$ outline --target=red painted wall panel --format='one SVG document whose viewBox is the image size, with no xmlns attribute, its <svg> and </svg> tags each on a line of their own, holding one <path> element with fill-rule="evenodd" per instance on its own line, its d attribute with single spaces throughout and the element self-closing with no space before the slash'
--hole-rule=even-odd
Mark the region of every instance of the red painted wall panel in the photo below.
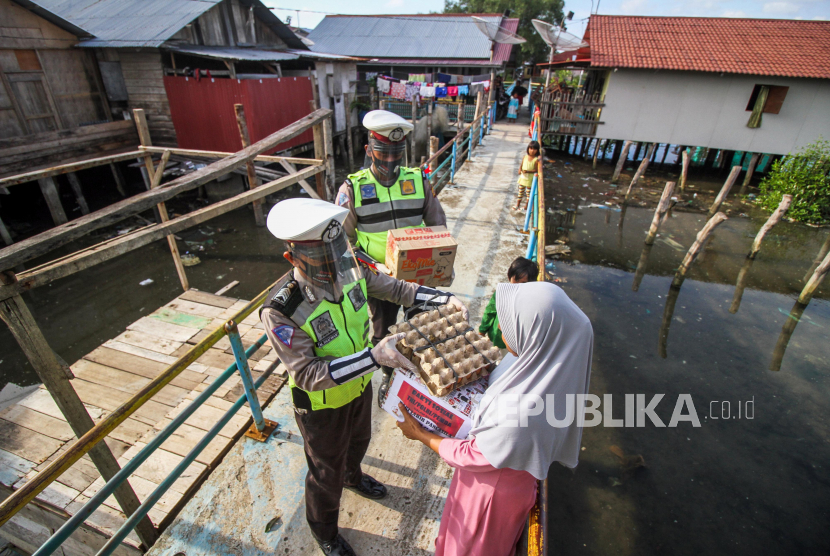
<svg viewBox="0 0 830 556">
<path fill-rule="evenodd" d="M 193 78 L 165 76 L 164 81 L 176 134 L 180 148 L 234 152 L 242 149 L 233 104 L 243 103 L 252 141 L 257 141 L 309 114 L 312 91 L 309 77 L 291 77 L 267 79 L 238 79 L 202 78 L 198 82 Z M 313 141 L 313 132 L 309 130 L 299 136 L 278 146 L 270 152 L 275 152 Z"/>
</svg>

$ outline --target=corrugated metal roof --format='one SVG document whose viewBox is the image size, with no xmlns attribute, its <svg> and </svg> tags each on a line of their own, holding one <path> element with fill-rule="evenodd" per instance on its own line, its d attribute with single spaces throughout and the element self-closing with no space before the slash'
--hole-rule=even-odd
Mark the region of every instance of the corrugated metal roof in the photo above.
<svg viewBox="0 0 830 556">
<path fill-rule="evenodd" d="M 320 52 L 305 50 L 285 49 L 285 52 L 288 52 L 296 54 L 303 58 L 347 62 L 360 62 L 365 60 L 365 58 Z"/>
<path fill-rule="evenodd" d="M 365 63 L 373 65 L 401 65 L 424 66 L 449 66 L 456 67 L 469 66 L 498 67 L 499 64 L 492 63 L 488 60 L 478 59 L 466 59 L 418 58 L 370 58 Z"/>
<path fill-rule="evenodd" d="M 274 51 L 245 48 L 177 44 L 175 45 L 165 45 L 164 49 L 203 57 L 222 59 L 266 62 L 271 61 L 297 60 L 300 56 L 298 54 L 281 51 Z"/>
<path fill-rule="evenodd" d="M 508 62 L 514 45 L 503 43 L 498 43 L 495 45 L 494 52 L 493 61 L 498 65 Z M 517 32 L 519 24 L 519 18 L 504 18 L 501 23 L 501 27 L 508 31 L 515 33 Z"/>
<path fill-rule="evenodd" d="M 200 15 L 220 2 L 220 0 L 31 0 L 36 4 L 70 21 L 96 37 L 83 43 L 83 46 L 98 47 L 158 47 L 182 28 Z"/>
<path fill-rule="evenodd" d="M 43 18 L 62 29 L 80 38 L 85 38 L 93 36 L 88 32 L 60 16 L 30 0 L 12 0 L 16 3 Z"/>
<path fill-rule="evenodd" d="M 440 58 L 491 59 L 491 42 L 476 26 L 467 14 L 426 15 L 366 16 L 326 16 L 310 34 L 308 38 L 315 43 L 311 50 L 372 58 Z M 502 15 L 483 14 L 482 18 L 497 25 L 501 22 Z"/>
</svg>

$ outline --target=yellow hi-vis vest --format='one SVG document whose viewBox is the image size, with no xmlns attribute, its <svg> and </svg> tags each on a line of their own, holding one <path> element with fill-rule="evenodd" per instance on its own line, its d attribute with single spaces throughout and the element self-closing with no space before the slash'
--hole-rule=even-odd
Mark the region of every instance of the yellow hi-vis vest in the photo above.
<svg viewBox="0 0 830 556">
<path fill-rule="evenodd" d="M 423 226 L 424 207 L 426 200 L 421 170 L 417 168 L 401 168 L 399 177 L 396 183 L 387 187 L 377 181 L 368 168 L 349 176 L 354 191 L 354 206 L 357 217 L 356 233 L 357 237 L 357 246 L 378 262 L 385 263 L 387 238 L 387 232 L 394 229 L 419 227 Z"/>
<path fill-rule="evenodd" d="M 371 346 L 369 339 L 370 324 L 365 279 L 361 279 L 344 287 L 343 298 L 339 304 L 323 298 L 315 309 L 304 299 L 297 305 L 291 304 L 290 314 L 281 311 L 309 336 L 315 345 L 314 350 L 315 356 L 339 358 L 349 356 Z M 371 380 L 373 373 L 369 373 L 358 378 L 331 388 L 317 391 L 303 391 L 308 395 L 312 410 L 342 407 L 361 395 Z M 269 306 L 271 300 L 287 282 L 282 281 L 269 293 L 264 306 Z M 292 389 L 299 388 L 289 374 L 289 384 Z M 298 286 L 296 295 L 300 295 Z"/>
</svg>

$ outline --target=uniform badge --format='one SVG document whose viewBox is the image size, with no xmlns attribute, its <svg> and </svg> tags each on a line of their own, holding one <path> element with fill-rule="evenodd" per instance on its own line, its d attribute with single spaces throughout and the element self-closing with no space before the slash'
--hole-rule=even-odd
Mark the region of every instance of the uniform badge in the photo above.
<svg viewBox="0 0 830 556">
<path fill-rule="evenodd" d="M 402 195 L 411 195 L 415 193 L 415 186 L 413 180 L 403 180 L 400 185 Z"/>
<path fill-rule="evenodd" d="M 316 344 L 318 348 L 322 347 L 339 337 L 339 332 L 336 328 L 328 311 L 325 312 L 311 321 L 311 325 L 318 340 Z"/>
<path fill-rule="evenodd" d="M 345 192 L 340 192 L 337 199 L 336 205 L 339 206 L 344 206 L 348 204 L 349 200 L 348 196 Z"/>
<path fill-rule="evenodd" d="M 290 326 L 286 325 L 282 325 L 272 329 L 272 332 L 278 340 L 286 346 L 291 349 L 292 345 L 294 332 L 294 328 Z"/>
<path fill-rule="evenodd" d="M 322 238 L 325 243 L 330 243 L 336 239 L 342 232 L 343 229 L 341 224 L 337 219 L 332 220 L 322 234 Z"/>
<path fill-rule="evenodd" d="M 314 303 L 316 301 L 316 297 L 312 292 L 308 285 L 304 287 L 305 293 L 307 298 L 310 303 Z"/>
<path fill-rule="evenodd" d="M 373 199 L 377 198 L 377 193 L 374 185 L 372 184 L 360 185 L 361 198 L 366 199 Z"/>
<path fill-rule="evenodd" d="M 404 137 L 404 133 L 403 129 L 399 127 L 389 132 L 388 136 L 389 140 L 396 142 L 401 141 Z"/>
<path fill-rule="evenodd" d="M 363 294 L 361 286 L 357 285 L 349 291 L 348 296 L 356 312 L 360 310 L 366 302 L 366 298 Z"/>
</svg>

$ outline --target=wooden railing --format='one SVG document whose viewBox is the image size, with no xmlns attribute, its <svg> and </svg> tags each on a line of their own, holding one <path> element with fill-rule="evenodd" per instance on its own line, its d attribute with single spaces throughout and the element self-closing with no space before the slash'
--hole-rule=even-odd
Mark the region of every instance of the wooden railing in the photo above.
<svg viewBox="0 0 830 556">
<path fill-rule="evenodd" d="M 581 92 L 571 92 L 556 91 L 544 93 L 538 104 L 540 111 L 540 136 L 547 135 L 562 135 L 595 136 L 599 125 L 604 123 L 600 121 L 601 111 L 604 106 L 604 99 L 600 93 L 596 93 L 588 95 Z"/>
</svg>

